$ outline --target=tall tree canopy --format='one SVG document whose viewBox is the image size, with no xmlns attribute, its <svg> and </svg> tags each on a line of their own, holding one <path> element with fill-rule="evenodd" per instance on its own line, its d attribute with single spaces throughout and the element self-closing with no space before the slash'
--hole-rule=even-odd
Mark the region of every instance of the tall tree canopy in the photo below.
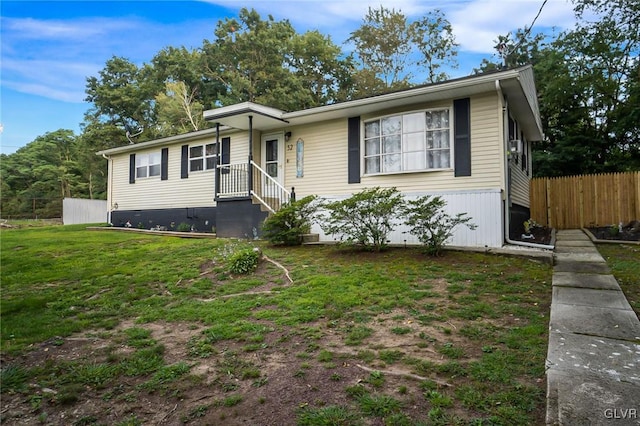
<svg viewBox="0 0 640 426">
<path fill-rule="evenodd" d="M 365 76 L 375 75 L 379 80 L 377 85 L 387 90 L 409 87 L 420 74 L 427 74 L 423 81 L 431 83 L 447 79 L 449 75 L 439 70 L 444 64 L 454 68 L 458 65 L 455 60 L 458 45 L 455 41 L 451 25 L 440 10 L 431 11 L 421 19 L 410 22 L 402 12 L 380 6 L 380 9 L 369 8 L 361 26 L 353 32 L 348 40 L 355 44 L 356 53 L 366 71 Z M 377 86 L 369 79 L 364 83 L 370 86 Z"/>
<path fill-rule="evenodd" d="M 546 139 L 533 147 L 534 172 L 540 176 L 554 176 L 632 170 L 640 170 L 640 102 L 638 90 L 640 83 L 639 63 L 640 43 L 640 6 L 637 2 L 594 0 L 574 0 L 575 10 L 578 21 L 574 28 L 563 32 L 550 42 L 541 33 L 525 39 L 528 30 L 519 30 L 512 40 L 511 34 L 498 37 L 496 47 L 503 57 L 505 65 L 509 67 L 530 63 L 534 66 L 540 101 L 540 109 Z M 503 66 L 485 59 L 476 73 L 500 68 Z M 591 21 L 583 18 L 588 10 L 597 13 L 598 19 Z"/>
</svg>

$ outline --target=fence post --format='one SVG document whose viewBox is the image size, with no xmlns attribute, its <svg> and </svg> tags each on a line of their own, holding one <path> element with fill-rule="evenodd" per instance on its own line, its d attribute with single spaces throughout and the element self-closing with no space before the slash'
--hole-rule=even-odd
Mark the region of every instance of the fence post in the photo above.
<svg viewBox="0 0 640 426">
<path fill-rule="evenodd" d="M 579 199 L 578 197 L 579 209 L 579 227 L 582 228 L 584 227 L 584 204 L 583 183 L 583 176 L 579 176 L 578 183 Z"/>
<path fill-rule="evenodd" d="M 545 193 L 546 197 L 547 211 L 547 222 L 549 227 L 553 228 L 554 226 L 552 218 L 551 195 L 551 182 L 549 178 L 548 180 L 547 178 L 545 187 L 546 187 Z"/>
</svg>

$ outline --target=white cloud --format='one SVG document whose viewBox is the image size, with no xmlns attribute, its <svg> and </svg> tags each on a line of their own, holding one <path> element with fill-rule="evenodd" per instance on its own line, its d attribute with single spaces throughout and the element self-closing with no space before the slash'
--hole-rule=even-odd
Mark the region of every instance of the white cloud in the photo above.
<svg viewBox="0 0 640 426">
<path fill-rule="evenodd" d="M 498 35 L 502 35 L 530 25 L 542 5 L 542 1 L 522 0 L 515 1 L 493 0 L 477 0 L 468 3 L 463 7 L 452 12 L 448 17 L 453 26 L 453 30 L 457 40 L 461 45 L 461 50 L 473 52 L 492 53 Z M 545 5 L 531 32 L 536 33 L 542 28 L 557 27 L 563 29 L 573 26 L 575 20 L 571 4 L 561 0 L 551 0 Z"/>
<path fill-rule="evenodd" d="M 84 89 L 86 76 L 94 74 L 100 69 L 100 65 L 81 62 L 60 61 L 51 59 L 39 59 L 35 60 L 25 59 L 20 60 L 3 58 L 3 68 L 2 85 L 7 88 L 26 93 L 67 102 L 82 102 L 85 97 Z"/>
</svg>

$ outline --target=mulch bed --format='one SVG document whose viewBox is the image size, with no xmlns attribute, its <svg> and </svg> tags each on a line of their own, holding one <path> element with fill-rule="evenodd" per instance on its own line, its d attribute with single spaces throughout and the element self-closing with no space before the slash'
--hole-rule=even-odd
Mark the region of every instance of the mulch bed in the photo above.
<svg viewBox="0 0 640 426">
<path fill-rule="evenodd" d="M 597 239 L 604 240 L 627 241 L 633 241 L 637 242 L 640 241 L 640 221 L 632 221 L 620 229 L 618 226 L 610 226 L 587 228 Z"/>
</svg>

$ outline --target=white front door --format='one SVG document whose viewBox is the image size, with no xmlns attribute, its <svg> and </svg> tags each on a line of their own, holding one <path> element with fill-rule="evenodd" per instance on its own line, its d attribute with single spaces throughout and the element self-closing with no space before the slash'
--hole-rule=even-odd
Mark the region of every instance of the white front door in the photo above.
<svg viewBox="0 0 640 426">
<path fill-rule="evenodd" d="M 262 167 L 266 173 L 279 183 L 280 185 L 284 185 L 284 158 L 285 154 L 284 149 L 284 135 L 280 133 L 263 135 L 261 141 L 262 145 L 261 147 Z"/>
</svg>

